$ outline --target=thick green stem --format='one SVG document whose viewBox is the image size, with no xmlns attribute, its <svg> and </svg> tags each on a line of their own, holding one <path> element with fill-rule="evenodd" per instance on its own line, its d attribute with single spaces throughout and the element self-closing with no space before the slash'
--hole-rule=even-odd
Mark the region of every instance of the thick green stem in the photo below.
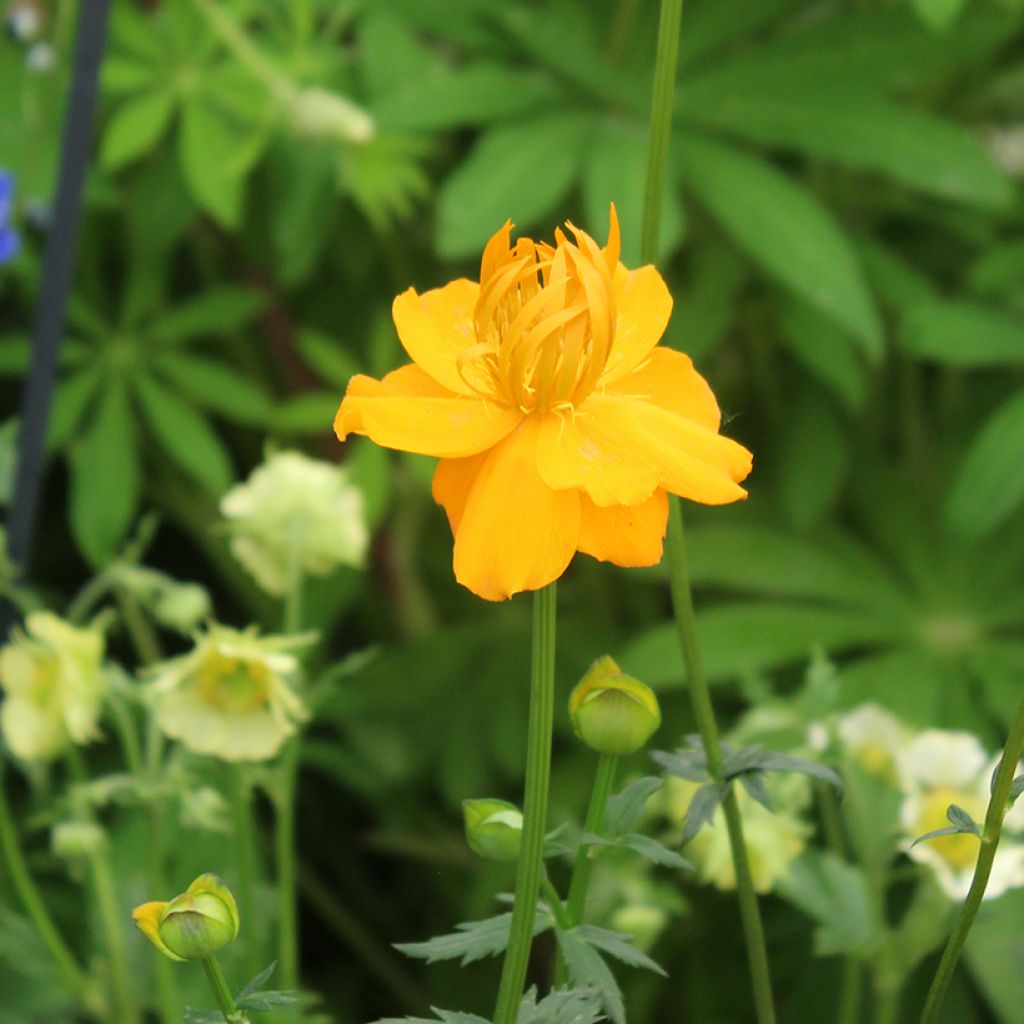
<svg viewBox="0 0 1024 1024">
<path fill-rule="evenodd" d="M 553 583 L 533 596 L 533 647 L 524 806 L 524 823 L 517 874 L 509 942 L 504 961 L 494 1017 L 494 1024 L 515 1024 L 522 995 L 534 930 L 536 906 L 542 872 L 543 845 L 546 827 L 553 721 L 556 621 L 556 584 Z"/>
<path fill-rule="evenodd" d="M 682 517 L 678 499 L 671 498 L 668 525 L 668 561 L 673 602 L 693 711 L 704 746 L 710 775 L 716 779 L 721 779 L 723 758 L 717 726 L 697 642 L 693 604 L 687 564 Z M 774 1024 L 775 1018 L 766 945 L 743 832 L 743 826 L 735 790 L 730 789 L 722 804 L 731 849 L 758 1024 Z"/>
<path fill-rule="evenodd" d="M 208 957 L 201 961 L 207 978 L 219 1007 L 226 1021 L 232 1021 L 232 1015 L 237 1014 L 237 1008 L 220 966 L 215 957 Z"/>
<path fill-rule="evenodd" d="M 8 805 L 3 785 L 2 770 L 0 765 L 0 853 L 13 887 L 22 906 L 57 966 L 64 985 L 69 992 L 77 997 L 83 991 L 85 979 L 72 954 L 60 935 L 49 914 L 26 865 Z"/>
<path fill-rule="evenodd" d="M 605 810 L 613 787 L 618 758 L 612 755 L 603 754 L 599 759 L 584 825 L 583 833 L 601 834 Z M 566 911 L 567 927 L 574 927 L 582 922 L 593 864 L 592 847 L 581 844 L 577 852 L 570 883 Z M 554 980 L 556 988 L 567 983 L 567 968 L 563 957 L 559 956 L 556 963 Z"/>
<path fill-rule="evenodd" d="M 843 977 L 836 1020 L 837 1024 L 859 1024 L 861 1017 L 861 1010 L 864 973 L 863 965 L 852 957 L 845 957 L 843 968 Z"/>
<path fill-rule="evenodd" d="M 921 1019 L 921 1024 L 933 1024 L 937 1021 L 945 995 L 971 928 L 983 899 L 999 843 L 1002 824 L 1008 805 L 1014 776 L 1024 748 L 1024 701 L 1021 702 L 1011 724 L 1003 755 L 996 774 L 982 832 L 980 849 L 972 882 L 930 988 Z"/>
</svg>

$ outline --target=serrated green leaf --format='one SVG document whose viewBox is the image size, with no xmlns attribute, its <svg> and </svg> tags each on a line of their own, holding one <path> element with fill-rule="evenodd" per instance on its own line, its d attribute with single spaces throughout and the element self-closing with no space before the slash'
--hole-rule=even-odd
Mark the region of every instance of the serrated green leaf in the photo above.
<svg viewBox="0 0 1024 1024">
<path fill-rule="evenodd" d="M 277 966 L 277 960 L 274 960 L 265 968 L 256 974 L 235 996 L 236 1002 L 243 1000 L 260 989 L 269 980 Z"/>
<path fill-rule="evenodd" d="M 841 792 L 843 787 L 842 779 L 834 770 L 817 762 L 776 751 L 747 748 L 736 755 L 726 756 L 723 766 L 723 773 L 726 778 L 733 778 L 747 772 L 795 772 L 813 777 L 832 786 Z"/>
<path fill-rule="evenodd" d="M 1024 392 L 1019 392 L 998 408 L 974 438 L 957 472 L 946 501 L 944 511 L 947 522 L 956 529 L 971 537 L 978 537 L 989 532 L 1005 520 L 1024 499 Z"/>
<path fill-rule="evenodd" d="M 442 186 L 438 202 L 436 245 L 440 254 L 448 259 L 478 253 L 489 238 L 509 217 L 522 230 L 536 226 L 543 217 L 558 221 L 555 209 L 578 175 L 593 124 L 590 114 L 570 113 L 542 117 L 492 129 L 485 133 L 467 158 Z M 555 224 L 545 225 L 546 237 Z"/>
<path fill-rule="evenodd" d="M 764 780 L 763 774 L 758 772 L 748 772 L 739 776 L 739 780 L 746 791 L 755 801 L 763 806 L 767 811 L 774 811 L 774 806 Z"/>
<path fill-rule="evenodd" d="M 265 294 L 255 289 L 230 285 L 222 285 L 210 289 L 182 302 L 160 315 L 150 327 L 150 334 L 154 340 L 170 345 L 177 344 L 201 337 L 214 337 L 239 330 L 245 326 L 264 309 L 267 299 Z"/>
<path fill-rule="evenodd" d="M 581 924 L 576 930 L 587 943 L 599 950 L 630 966 L 645 969 L 664 977 L 668 976 L 662 967 L 631 943 L 629 935 L 587 924 Z"/>
<path fill-rule="evenodd" d="M 694 838 L 703 826 L 711 821 L 719 806 L 728 793 L 730 788 L 729 783 L 709 782 L 701 786 L 693 795 L 685 816 L 684 829 L 681 843 L 683 847 Z"/>
<path fill-rule="evenodd" d="M 580 838 L 583 845 L 628 849 L 659 865 L 680 870 L 692 870 L 692 865 L 675 851 L 671 850 L 651 837 L 636 833 L 630 833 L 612 838 L 606 838 L 590 833 L 586 833 Z"/>
<path fill-rule="evenodd" d="M 618 836 L 626 834 L 632 829 L 643 814 L 646 804 L 650 797 L 663 786 L 663 779 L 656 777 L 643 777 L 630 783 L 619 792 L 610 797 L 606 809 L 602 828 L 607 836 Z"/>
<path fill-rule="evenodd" d="M 161 355 L 155 361 L 156 368 L 173 383 L 174 387 L 201 406 L 236 422 L 264 426 L 271 414 L 272 403 L 263 390 L 232 367 L 208 357 L 184 352 L 174 352 Z"/>
<path fill-rule="evenodd" d="M 689 749 L 681 748 L 673 752 L 659 751 L 653 751 L 650 757 L 668 773 L 688 781 L 702 783 L 710 781 L 707 765 L 707 758 L 702 748 L 698 749 Z"/>
<path fill-rule="evenodd" d="M 140 408 L 159 445 L 174 462 L 214 497 L 218 497 L 226 491 L 234 478 L 230 458 L 225 447 L 217 434 L 197 411 L 151 377 L 140 377 L 132 383 Z"/>
<path fill-rule="evenodd" d="M 236 999 L 237 1009 L 258 1012 L 269 1012 L 276 1007 L 293 1005 L 302 1001 L 302 994 L 294 990 L 260 990 Z"/>
<path fill-rule="evenodd" d="M 933 359 L 957 367 L 981 367 L 1024 364 L 1024 318 L 996 308 L 963 301 L 937 301 L 912 308 L 906 315 L 901 334 L 902 345 L 909 352 L 919 357 Z"/>
<path fill-rule="evenodd" d="M 456 932 L 436 937 L 423 942 L 394 944 L 396 949 L 413 958 L 422 959 L 429 963 L 458 958 L 463 965 L 503 952 L 508 944 L 512 913 L 504 913 L 484 920 L 456 924 Z M 538 935 L 551 928 L 553 923 L 547 913 L 539 913 L 535 916 L 533 935 Z"/>
<path fill-rule="evenodd" d="M 536 998 L 536 990 L 532 987 L 524 996 L 519 1009 L 517 1024 L 595 1024 L 605 1018 L 601 1012 L 600 994 L 591 989 L 564 989 L 551 991 L 539 1003 Z"/>
<path fill-rule="evenodd" d="M 92 421 L 86 429 L 71 458 L 70 521 L 73 535 L 81 551 L 93 567 L 103 566 L 112 558 L 137 510 L 139 487 L 136 445 L 136 428 L 124 384 L 116 379 L 107 385 Z"/>
<path fill-rule="evenodd" d="M 583 936 L 580 927 L 569 930 L 560 930 L 556 932 L 558 944 L 566 964 L 573 986 L 592 987 L 598 991 L 603 1006 L 613 1024 L 625 1024 L 625 1009 L 621 991 L 612 973 L 598 951 Z"/>
<path fill-rule="evenodd" d="M 825 208 L 811 192 L 764 161 L 732 147 L 689 133 L 679 137 L 675 151 L 685 184 L 731 236 L 764 270 L 854 334 L 870 357 L 878 358 L 882 351 L 881 325 L 853 245 Z"/>
<path fill-rule="evenodd" d="M 166 131 L 176 105 L 176 93 L 169 89 L 163 88 L 129 98 L 120 105 L 105 127 L 100 148 L 100 162 L 107 170 L 114 171 L 150 152 L 157 144 Z"/>
</svg>

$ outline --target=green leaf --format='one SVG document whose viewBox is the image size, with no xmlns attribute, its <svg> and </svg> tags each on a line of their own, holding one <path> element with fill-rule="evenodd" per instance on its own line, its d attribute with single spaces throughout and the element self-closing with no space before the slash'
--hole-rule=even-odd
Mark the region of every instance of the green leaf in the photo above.
<svg viewBox="0 0 1024 1024">
<path fill-rule="evenodd" d="M 260 313 L 268 303 L 266 294 L 255 289 L 231 285 L 220 285 L 212 288 L 180 303 L 160 316 L 151 326 L 150 333 L 155 340 L 167 344 L 176 344 L 200 337 L 214 337 L 241 329 Z"/>
<path fill-rule="evenodd" d="M 910 847 L 916 846 L 918 843 L 939 837 L 958 834 L 969 834 L 981 837 L 981 828 L 969 813 L 962 808 L 955 804 L 950 804 L 947 810 L 947 819 L 951 822 L 950 826 L 930 831 L 915 838 Z"/>
<path fill-rule="evenodd" d="M 758 773 L 767 771 L 788 773 L 793 772 L 806 775 L 832 786 L 841 793 L 843 789 L 842 779 L 834 770 L 817 762 L 776 751 L 748 748 L 739 752 L 739 759 L 735 760 L 733 754 L 727 757 L 723 766 L 724 777 L 728 779 L 750 772 Z"/>
<path fill-rule="evenodd" d="M 101 398 L 94 417 L 75 450 L 71 462 L 70 519 L 72 532 L 80 549 L 92 566 L 101 567 L 111 560 L 137 510 L 139 486 L 136 445 L 136 428 L 124 384 L 116 379 L 109 382 Z"/>
<path fill-rule="evenodd" d="M 863 954 L 873 950 L 878 940 L 873 923 L 874 919 L 869 888 L 862 870 L 844 862 L 832 853 L 809 850 L 791 864 L 788 872 L 777 881 L 776 888 L 781 895 L 817 921 L 814 937 L 815 955 L 827 956 L 845 953 Z"/>
<path fill-rule="evenodd" d="M 589 989 L 564 989 L 552 991 L 538 1003 L 536 999 L 536 990 L 532 987 L 524 996 L 519 1009 L 517 1024 L 594 1024 L 603 1019 L 599 994 Z"/>
<path fill-rule="evenodd" d="M 576 929 L 581 937 L 592 946 L 629 966 L 646 969 L 664 977 L 669 976 L 657 963 L 633 945 L 628 935 L 592 925 L 582 924 Z"/>
<path fill-rule="evenodd" d="M 863 84 L 818 83 L 810 90 L 805 83 L 767 83 L 755 90 L 704 92 L 683 104 L 683 119 L 704 128 L 715 128 L 754 142 L 797 150 L 863 170 L 880 172 L 903 184 L 946 199 L 968 203 L 1001 211 L 1013 203 L 1014 191 L 1010 182 L 998 169 L 979 140 L 965 129 L 923 112 L 866 93 Z"/>
<path fill-rule="evenodd" d="M 329 392 L 307 392 L 278 404 L 270 419 L 270 430 L 275 433 L 292 434 L 328 435 L 332 433 L 332 425 L 340 403 L 340 395 Z"/>
<path fill-rule="evenodd" d="M 532 228 L 545 217 L 550 217 L 578 175 L 593 125 L 590 114 L 568 113 L 547 116 L 492 129 L 482 137 L 469 156 L 445 182 L 439 195 L 436 242 L 439 253 L 446 258 L 463 257 L 478 253 L 489 238 L 509 218 L 522 229 Z M 544 225 L 548 235 L 553 225 Z"/>
<path fill-rule="evenodd" d="M 494 956 L 504 951 L 508 944 L 512 914 L 508 912 L 479 921 L 456 924 L 456 932 L 436 937 L 423 942 L 394 944 L 396 949 L 410 957 L 424 960 L 428 963 L 458 958 L 463 966 L 489 956 Z M 535 917 L 533 935 L 538 935 L 551 928 L 553 921 L 545 914 L 539 913 Z"/>
<path fill-rule="evenodd" d="M 587 152 L 583 176 L 583 196 L 587 230 L 597 238 L 606 238 L 609 219 L 609 204 L 614 201 L 621 227 L 622 261 L 627 266 L 638 266 L 641 261 L 640 247 L 643 216 L 648 126 L 641 121 L 610 120 L 601 125 Z M 666 178 L 663 197 L 659 245 L 659 262 L 666 261 L 681 242 L 684 230 L 684 213 L 677 190 L 670 187 L 670 178 Z"/>
<path fill-rule="evenodd" d="M 748 264 L 729 242 L 720 237 L 711 237 L 690 252 L 688 277 L 678 294 L 666 335 L 667 344 L 689 354 L 697 363 L 713 354 L 731 329 L 741 305 L 741 293 L 749 277 Z"/>
<path fill-rule="evenodd" d="M 230 458 L 220 438 L 200 414 L 153 378 L 144 376 L 134 380 L 133 385 L 142 412 L 157 441 L 171 459 L 214 497 L 219 497 L 227 490 L 234 478 Z"/>
<path fill-rule="evenodd" d="M 60 380 L 56 388 L 48 424 L 47 445 L 51 450 L 62 448 L 71 439 L 82 420 L 102 379 L 100 368 L 93 366 Z"/>
<path fill-rule="evenodd" d="M 277 965 L 277 961 L 275 959 L 265 968 L 256 974 L 235 996 L 236 1002 L 241 1001 L 262 988 L 262 987 L 271 977 Z"/>
<path fill-rule="evenodd" d="M 176 93 L 169 88 L 144 93 L 126 100 L 117 110 L 106 125 L 100 149 L 100 162 L 105 169 L 114 171 L 150 152 L 164 134 L 169 124 L 176 105 Z"/>
<path fill-rule="evenodd" d="M 161 355 L 155 361 L 156 368 L 174 383 L 176 389 L 200 405 L 239 423 L 264 426 L 271 414 L 272 402 L 263 390 L 235 369 L 217 360 L 187 352 L 174 352 Z"/>
<path fill-rule="evenodd" d="M 305 328 L 300 330 L 295 344 L 303 359 L 316 374 L 326 383 L 342 388 L 346 387 L 353 376 L 359 372 L 358 364 L 343 344 L 335 338 L 314 329 Z"/>
<path fill-rule="evenodd" d="M 602 829 L 607 836 L 623 836 L 633 828 L 643 815 L 646 804 L 650 797 L 662 787 L 663 779 L 656 777 L 643 777 L 630 783 L 621 791 L 609 799 L 604 818 Z"/>
<path fill-rule="evenodd" d="M 0 337 L 0 376 L 11 376 L 20 377 L 27 372 L 30 361 L 30 338 L 24 334 L 6 333 Z"/>
<path fill-rule="evenodd" d="M 408 218 L 431 191 L 430 179 L 424 166 L 430 150 L 430 143 L 422 137 L 405 135 L 378 135 L 365 143 L 347 147 L 342 165 L 342 183 L 356 204 L 378 232 L 386 232 L 397 222 Z"/>
<path fill-rule="evenodd" d="M 1024 293 L 1024 238 L 1016 238 L 994 246 L 983 253 L 971 269 L 969 280 L 970 288 L 980 296 L 1002 295 L 1011 300 L 1016 295 L 1018 308 L 1022 301 L 1021 297 Z"/>
<path fill-rule="evenodd" d="M 905 625 L 879 615 L 797 604 L 771 605 L 747 602 L 737 602 L 698 613 L 697 632 L 709 680 L 715 682 L 802 661 L 820 646 L 827 652 L 836 652 L 871 643 L 899 639 L 904 635 Z M 616 659 L 624 670 L 656 687 L 678 686 L 683 682 L 684 672 L 675 623 L 668 622 L 641 633 Z"/>
<path fill-rule="evenodd" d="M 1001 1024 L 1024 1024 L 1024 973 L 1019 969 L 1024 956 L 1024 938 L 1020 926 L 1024 908 L 1024 889 L 1015 889 L 996 900 L 986 901 L 971 930 L 964 950 L 969 970 Z"/>
<path fill-rule="evenodd" d="M 913 7 L 920 18 L 929 28 L 938 31 L 942 31 L 950 27 L 957 19 L 963 11 L 966 5 L 966 0 L 912 0 Z"/>
<path fill-rule="evenodd" d="M 698 833 L 703 826 L 711 821 L 717 809 L 730 790 L 730 784 L 719 782 L 710 782 L 701 786 L 693 795 L 686 813 L 684 823 L 684 830 L 680 845 L 685 847 Z"/>
<path fill-rule="evenodd" d="M 600 955 L 582 934 L 581 927 L 568 930 L 559 929 L 556 933 L 559 946 L 566 964 L 573 986 L 594 987 L 599 993 L 602 1004 L 613 1024 L 625 1024 L 625 1009 L 621 991 L 611 971 Z"/>
<path fill-rule="evenodd" d="M 685 184 L 745 251 L 774 277 L 851 332 L 871 358 L 880 357 L 882 350 L 881 325 L 855 252 L 846 235 L 812 193 L 764 161 L 741 151 L 689 133 L 679 138 L 676 151 Z"/>
<path fill-rule="evenodd" d="M 683 870 L 693 870 L 692 865 L 675 851 L 670 849 L 651 837 L 636 833 L 630 833 L 614 838 L 606 838 L 590 833 L 585 833 L 581 840 L 584 845 L 628 849 L 642 856 L 653 863 L 669 868 Z"/>
<path fill-rule="evenodd" d="M 891 934 L 891 947 L 896 967 L 909 974 L 923 958 L 944 945 L 949 929 L 949 923 L 957 908 L 933 878 L 927 878 L 919 881 L 915 888 L 910 906 L 897 927 Z M 981 915 L 980 922 L 987 919 L 987 915 Z"/>
<path fill-rule="evenodd" d="M 973 440 L 952 484 L 944 509 L 947 521 L 955 528 L 972 537 L 977 537 L 989 532 L 1005 520 L 1024 499 L 1024 392 L 1019 392 L 997 409 Z"/>
<path fill-rule="evenodd" d="M 1024 364 L 1024 319 L 999 309 L 963 301 L 938 301 L 920 305 L 908 311 L 904 320 L 901 341 L 905 349 L 915 355 L 936 360 L 956 367 L 981 367 Z"/>
<path fill-rule="evenodd" d="M 902 313 L 916 306 L 929 303 L 939 297 L 939 291 L 929 278 L 896 251 L 874 239 L 866 238 L 860 240 L 860 250 L 869 279 L 879 294 L 883 302 L 896 312 Z"/>
</svg>

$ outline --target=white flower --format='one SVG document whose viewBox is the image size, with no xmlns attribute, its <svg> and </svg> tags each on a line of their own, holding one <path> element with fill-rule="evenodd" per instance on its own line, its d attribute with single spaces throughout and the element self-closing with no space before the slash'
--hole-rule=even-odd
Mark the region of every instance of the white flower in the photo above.
<svg viewBox="0 0 1024 1024">
<path fill-rule="evenodd" d="M 0 712 L 0 728 L 9 747 L 16 756 L 29 761 L 50 759 L 62 753 L 71 743 L 84 744 L 98 736 L 97 721 L 107 682 L 102 667 L 105 640 L 99 631 L 77 628 L 47 611 L 28 615 L 25 632 L 16 631 L 13 640 L 0 650 L 0 685 L 6 693 Z"/>
<path fill-rule="evenodd" d="M 845 751 L 866 770 L 878 775 L 891 778 L 895 775 L 897 758 L 910 739 L 910 731 L 898 718 L 877 704 L 866 703 L 841 716 L 837 728 L 838 737 Z"/>
<path fill-rule="evenodd" d="M 271 455 L 263 465 L 255 469 L 246 482 L 231 489 L 221 501 L 221 512 L 228 521 L 233 553 L 267 592 L 280 596 L 287 590 L 290 558 L 296 557 L 304 574 L 325 575 L 340 565 L 362 566 L 369 543 L 362 492 L 351 482 L 345 469 L 291 450 Z"/>
<path fill-rule="evenodd" d="M 156 720 L 163 732 L 197 753 L 211 755 L 227 761 L 257 761 L 272 758 L 307 715 L 302 703 L 287 681 L 298 669 L 297 659 L 287 651 L 307 643 L 308 637 L 258 637 L 254 627 L 242 632 L 212 623 L 205 635 L 198 636 L 193 652 L 155 667 Z"/>
<path fill-rule="evenodd" d="M 910 858 L 932 869 L 941 887 L 952 899 L 963 900 L 970 886 L 979 852 L 979 838 L 971 833 L 942 836 L 911 845 L 920 835 L 949 826 L 946 809 L 955 803 L 981 825 L 986 814 L 993 765 L 977 738 L 967 733 L 928 729 L 916 737 L 897 759 L 900 783 L 904 796 L 900 817 L 905 839 L 900 843 Z M 985 899 L 998 897 L 1009 889 L 1024 885 L 1024 845 L 1002 835 L 985 894 Z"/>
</svg>

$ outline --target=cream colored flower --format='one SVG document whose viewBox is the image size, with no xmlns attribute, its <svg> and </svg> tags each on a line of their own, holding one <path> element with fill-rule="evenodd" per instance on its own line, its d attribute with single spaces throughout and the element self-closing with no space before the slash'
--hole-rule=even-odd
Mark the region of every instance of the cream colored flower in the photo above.
<svg viewBox="0 0 1024 1024">
<path fill-rule="evenodd" d="M 768 776 L 765 780 L 776 809 L 770 811 L 752 799 L 742 786 L 737 785 L 736 790 L 754 885 L 759 893 L 769 892 L 777 880 L 785 874 L 791 862 L 803 852 L 813 827 L 797 813 L 806 804 L 809 790 L 805 776 Z M 719 805 L 708 825 L 704 825 L 682 852 L 695 866 L 702 881 L 710 883 L 723 890 L 735 889 L 736 881 L 724 813 Z M 670 816 L 676 822 L 682 820 L 698 787 L 695 783 L 671 776 L 666 778 L 664 789 Z"/>
<path fill-rule="evenodd" d="M 48 611 L 28 615 L 24 631 L 16 631 L 12 640 L 0 650 L 0 687 L 7 693 L 0 709 L 0 728 L 11 751 L 18 757 L 29 761 L 50 759 L 62 753 L 71 743 L 84 744 L 98 736 L 97 721 L 107 684 L 103 670 L 104 638 L 97 630 L 76 628 Z"/>
<path fill-rule="evenodd" d="M 952 804 L 959 806 L 981 825 L 984 819 L 988 803 L 992 763 L 977 738 L 968 733 L 938 730 L 928 730 L 918 735 L 897 758 L 900 785 L 904 795 L 901 811 L 901 823 L 904 835 L 901 845 L 910 858 L 929 867 L 945 892 L 953 899 L 962 900 L 969 889 L 978 855 L 980 839 L 975 835 L 961 834 L 936 837 L 911 846 L 913 840 L 926 833 L 949 826 L 946 810 Z M 985 894 L 986 899 L 998 897 L 1011 888 L 1024 886 L 1024 845 L 1003 834 L 998 848 Z"/>
<path fill-rule="evenodd" d="M 163 732 L 197 753 L 211 755 L 227 761 L 258 761 L 273 757 L 308 714 L 287 680 L 298 671 L 297 660 L 289 651 L 308 642 L 306 637 L 258 637 L 255 628 L 242 631 L 212 623 L 205 634 L 197 636 L 196 645 L 190 653 L 155 667 L 156 719 Z"/>
<path fill-rule="evenodd" d="M 243 482 L 230 490 L 221 501 L 221 512 L 228 521 L 232 552 L 267 592 L 280 596 L 286 592 L 290 559 L 294 553 L 304 574 L 325 575 L 340 565 L 362 566 L 369 543 L 362 492 L 352 483 L 346 470 L 333 464 L 311 458 L 294 450 L 274 453 Z"/>
<path fill-rule="evenodd" d="M 873 774 L 895 781 L 897 757 L 911 739 L 911 732 L 898 718 L 877 704 L 865 703 L 840 717 L 837 728 L 839 740 L 846 753 L 865 769 Z"/>
</svg>

